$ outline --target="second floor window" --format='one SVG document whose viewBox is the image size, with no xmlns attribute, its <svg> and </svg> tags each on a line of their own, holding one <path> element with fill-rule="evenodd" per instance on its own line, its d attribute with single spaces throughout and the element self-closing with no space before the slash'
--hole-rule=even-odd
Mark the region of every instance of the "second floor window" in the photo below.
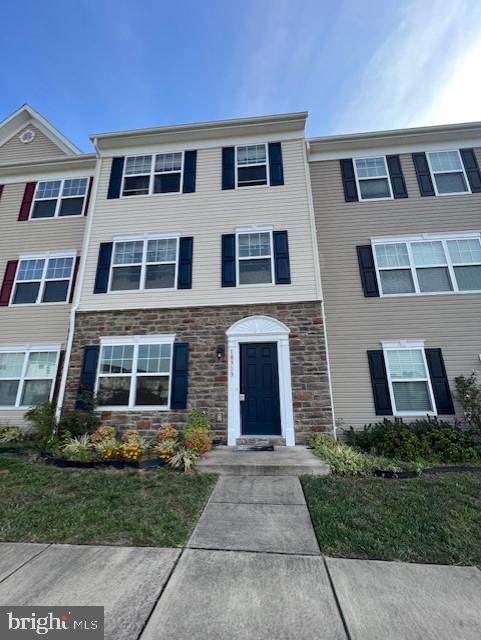
<svg viewBox="0 0 481 640">
<path fill-rule="evenodd" d="M 152 194 L 180 192 L 181 188 L 182 176 L 183 152 L 177 152 L 175 153 L 166 153 L 154 155 L 148 155 L 127 157 L 125 163 L 122 196 L 148 195 Z"/>
<path fill-rule="evenodd" d="M 11 304 L 63 303 L 68 301 L 70 291 L 74 261 L 74 255 L 67 256 L 40 257 L 20 259 L 19 261 Z"/>
<path fill-rule="evenodd" d="M 360 198 L 360 200 L 384 199 L 388 199 L 392 198 L 392 191 L 386 163 L 385 157 L 381 157 L 365 158 L 358 158 L 354 160 L 355 172 Z"/>
<path fill-rule="evenodd" d="M 31 214 L 31 219 L 44 218 L 74 216 L 78 216 L 83 215 L 88 184 L 88 178 L 71 178 L 62 180 L 44 181 L 38 182 L 35 193 Z"/>
<path fill-rule="evenodd" d="M 237 186 L 241 187 L 249 186 L 268 185 L 267 149 L 267 144 L 255 144 L 257 145 L 239 146 L 236 148 L 237 180 Z"/>
<path fill-rule="evenodd" d="M 238 276 L 237 281 L 239 285 L 270 284 L 274 282 L 273 274 L 272 247 L 272 234 L 269 230 L 265 232 L 237 233 Z"/>
<path fill-rule="evenodd" d="M 415 240 L 384 243 L 376 242 L 373 247 L 375 255 L 381 291 L 383 295 L 391 295 L 425 293 L 441 293 L 481 291 L 481 241 L 479 237 L 471 238 L 442 238 L 430 240 Z"/>
<path fill-rule="evenodd" d="M 429 165 L 437 195 L 443 195 L 469 193 L 469 189 L 463 164 L 458 150 L 449 151 L 433 152 L 427 154 Z"/>
<path fill-rule="evenodd" d="M 177 274 L 178 238 L 150 238 L 144 239 L 114 242 L 110 284 L 110 291 L 157 289 L 174 289 L 177 281 Z"/>
</svg>

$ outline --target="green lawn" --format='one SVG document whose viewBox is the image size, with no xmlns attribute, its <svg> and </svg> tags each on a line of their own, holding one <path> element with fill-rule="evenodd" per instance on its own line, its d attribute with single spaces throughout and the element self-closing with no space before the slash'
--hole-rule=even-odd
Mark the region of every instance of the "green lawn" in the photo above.
<svg viewBox="0 0 481 640">
<path fill-rule="evenodd" d="M 307 501 L 322 553 L 329 556 L 449 564 L 481 564 L 481 473 L 454 473 L 406 480 L 387 480 L 376 478 L 343 478 L 331 476 L 326 478 L 303 477 L 302 481 Z"/>
<path fill-rule="evenodd" d="M 0 540 L 61 543 L 178 546 L 186 542 L 198 519 L 214 485 L 215 477 L 202 475 L 185 475 L 163 468 L 148 471 L 126 470 L 73 470 L 55 468 L 46 464 L 30 462 L 27 458 L 2 454 L 0 458 Z"/>
</svg>

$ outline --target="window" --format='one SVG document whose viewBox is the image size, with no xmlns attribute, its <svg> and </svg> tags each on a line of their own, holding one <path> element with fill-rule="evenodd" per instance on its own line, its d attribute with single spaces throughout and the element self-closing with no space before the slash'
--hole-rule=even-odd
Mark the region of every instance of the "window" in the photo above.
<svg viewBox="0 0 481 640">
<path fill-rule="evenodd" d="M 51 399 L 53 391 L 53 383 L 57 369 L 59 350 L 45 350 L 32 348 L 27 350 L 0 351 L 0 408 L 20 408 L 32 406 Z"/>
<path fill-rule="evenodd" d="M 176 236 L 168 238 L 145 238 L 137 240 L 117 241 L 114 245 L 110 285 L 110 291 L 157 289 L 172 289 L 176 287 L 177 277 L 177 261 L 179 240 Z"/>
<path fill-rule="evenodd" d="M 63 303 L 67 302 L 70 290 L 74 260 L 74 256 L 67 256 L 21 258 L 18 265 L 11 304 Z"/>
<path fill-rule="evenodd" d="M 124 196 L 147 195 L 151 194 L 180 192 L 183 161 L 183 152 L 177 152 L 175 153 L 163 153 L 163 154 L 127 157 L 125 163 L 123 188 L 122 195 Z"/>
<path fill-rule="evenodd" d="M 272 246 L 272 231 L 264 231 L 260 232 L 238 233 L 237 238 L 238 272 L 237 282 L 241 285 L 272 284 L 274 282 L 273 273 Z"/>
<path fill-rule="evenodd" d="M 169 408 L 173 337 L 158 338 L 145 336 L 146 337 L 134 338 L 132 342 L 110 343 L 102 344 L 99 366 L 97 385 L 97 401 L 99 406 L 105 407 L 132 408 L 146 407 Z"/>
<path fill-rule="evenodd" d="M 47 181 L 38 182 L 36 189 L 31 216 L 31 218 L 43 218 L 73 216 L 83 215 L 83 213 L 88 183 L 88 178 L 73 178 L 61 180 Z"/>
<path fill-rule="evenodd" d="M 264 185 L 268 185 L 267 150 L 267 144 L 255 144 L 257 145 L 240 146 L 236 148 L 237 182 L 237 187 Z"/>
<path fill-rule="evenodd" d="M 375 241 L 373 247 L 379 282 L 382 295 L 389 295 L 481 291 L 481 241 L 478 237 L 452 239 L 448 238 L 418 239 L 385 242 Z"/>
<path fill-rule="evenodd" d="M 371 158 L 359 158 L 354 160 L 356 179 L 360 196 L 360 200 L 385 199 L 392 199 L 392 191 L 387 169 L 386 160 L 384 156 Z"/>
<path fill-rule="evenodd" d="M 463 164 L 458 150 L 449 151 L 433 152 L 427 154 L 428 162 L 431 172 L 435 189 L 437 195 L 442 195 L 468 193 L 470 192 Z"/>
<path fill-rule="evenodd" d="M 389 386 L 394 415 L 419 415 L 436 414 L 435 405 L 427 365 L 424 348 L 420 347 L 392 348 L 384 348 L 384 353 Z"/>
</svg>

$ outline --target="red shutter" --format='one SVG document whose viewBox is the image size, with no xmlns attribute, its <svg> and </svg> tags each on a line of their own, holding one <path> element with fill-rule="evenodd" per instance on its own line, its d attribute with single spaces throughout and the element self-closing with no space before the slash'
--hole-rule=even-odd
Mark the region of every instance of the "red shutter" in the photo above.
<svg viewBox="0 0 481 640">
<path fill-rule="evenodd" d="M 29 218 L 30 211 L 33 198 L 36 186 L 36 182 L 31 182 L 26 184 L 23 198 L 18 218 L 18 221 L 27 221 Z"/>
<path fill-rule="evenodd" d="M 59 356 L 56 376 L 54 390 L 52 398 L 52 404 L 56 404 L 60 388 L 61 381 L 65 356 L 65 350 L 61 350 Z"/>
<path fill-rule="evenodd" d="M 91 194 L 92 187 L 93 181 L 93 176 L 89 178 L 86 200 L 85 202 L 83 215 L 86 216 L 88 215 L 88 210 Z"/>
<path fill-rule="evenodd" d="M 2 285 L 0 292 L 0 306 L 8 306 L 10 300 L 12 288 L 14 283 L 18 264 L 18 260 L 12 260 L 7 262 L 5 273 Z"/>
<path fill-rule="evenodd" d="M 80 256 L 77 256 L 75 260 L 71 286 L 70 292 L 69 303 L 71 304 L 73 301 L 74 294 L 76 282 L 79 266 L 80 260 Z"/>
</svg>

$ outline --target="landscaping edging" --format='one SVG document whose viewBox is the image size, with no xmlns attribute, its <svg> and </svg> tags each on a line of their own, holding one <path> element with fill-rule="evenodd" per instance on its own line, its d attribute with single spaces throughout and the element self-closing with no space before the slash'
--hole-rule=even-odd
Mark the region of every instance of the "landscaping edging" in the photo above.
<svg viewBox="0 0 481 640">
<path fill-rule="evenodd" d="M 48 463 L 61 468 L 79 468 L 83 469 L 112 467 L 118 469 L 130 468 L 137 469 L 141 469 L 156 468 L 160 466 L 164 466 L 166 462 L 160 459 L 152 459 L 142 460 L 135 462 L 118 460 L 96 461 L 89 462 L 75 461 L 71 461 L 60 458 L 55 458 L 46 454 L 41 454 L 41 457 Z"/>
<path fill-rule="evenodd" d="M 419 471 L 387 471 L 376 469 L 373 471 L 373 475 L 387 479 L 406 479 L 417 478 L 423 475 L 430 475 L 448 473 L 477 473 L 475 472 L 481 473 L 481 467 L 461 466 L 442 466 L 440 467 L 431 467 L 423 469 Z"/>
</svg>

